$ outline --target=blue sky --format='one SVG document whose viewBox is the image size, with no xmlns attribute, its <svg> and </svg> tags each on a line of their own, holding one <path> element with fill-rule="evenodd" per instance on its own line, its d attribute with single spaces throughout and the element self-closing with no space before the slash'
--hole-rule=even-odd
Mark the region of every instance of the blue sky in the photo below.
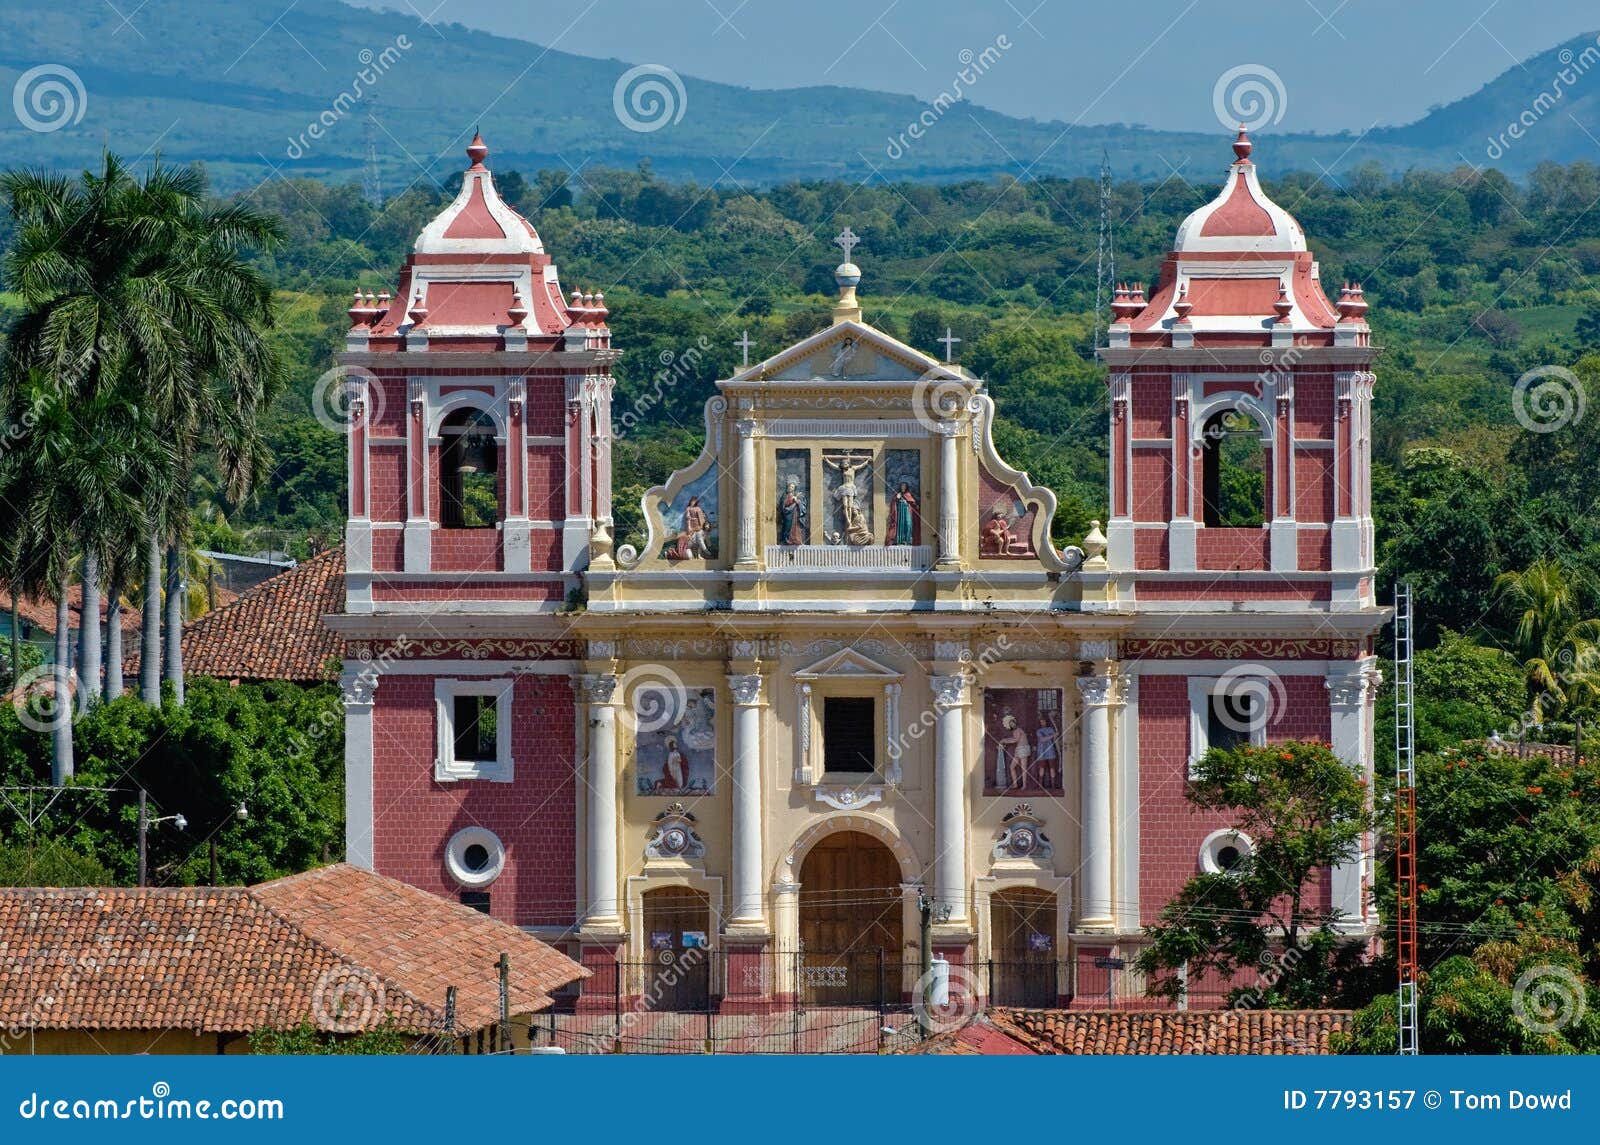
<svg viewBox="0 0 1600 1145">
<path fill-rule="evenodd" d="M 1586 0 L 1122 0 L 653 0 L 350 0 L 364 6 L 392 8 L 598 57 L 665 65 L 684 74 L 749 86 L 788 87 L 822 83 L 908 93 L 927 99 L 951 86 L 965 49 L 977 54 L 1004 35 L 1011 46 L 969 94 L 973 101 L 1013 115 L 1087 123 L 1128 122 L 1162 128 L 1215 131 L 1211 94 L 1218 75 L 1235 65 L 1262 64 L 1282 75 L 1288 96 L 1281 131 L 1331 131 L 1410 122 L 1437 105 L 1468 94 L 1523 59 L 1584 32 L 1600 31 L 1600 4 Z"/>
</svg>

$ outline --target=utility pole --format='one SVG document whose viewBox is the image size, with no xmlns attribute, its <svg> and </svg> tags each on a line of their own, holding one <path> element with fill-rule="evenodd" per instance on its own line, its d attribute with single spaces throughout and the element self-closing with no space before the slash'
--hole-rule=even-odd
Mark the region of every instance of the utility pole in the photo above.
<svg viewBox="0 0 1600 1145">
<path fill-rule="evenodd" d="M 146 790 L 141 786 L 138 790 L 138 860 L 137 885 L 142 888 L 147 886 L 147 840 L 149 828 L 167 822 L 172 822 L 178 831 L 184 831 L 189 823 L 181 813 L 152 819 L 148 813 L 148 800 Z"/>
<path fill-rule="evenodd" d="M 1099 224 L 1097 246 L 1097 261 L 1093 343 L 1092 349 L 1099 350 L 1106 305 L 1115 273 L 1114 231 L 1112 224 L 1112 184 L 1108 153 L 1103 149 L 1099 180 Z"/>
<path fill-rule="evenodd" d="M 920 940 L 920 974 L 918 979 L 921 995 L 917 1009 L 917 1018 L 922 1037 L 927 1038 L 933 1032 L 931 1016 L 933 989 L 932 925 L 936 921 L 946 921 L 950 912 L 948 906 L 936 907 L 933 898 L 924 890 L 919 890 L 918 897 Z"/>
<path fill-rule="evenodd" d="M 500 1048 L 508 1053 L 513 1051 L 509 1004 L 509 954 L 503 951 L 499 958 L 499 1032 Z"/>
</svg>

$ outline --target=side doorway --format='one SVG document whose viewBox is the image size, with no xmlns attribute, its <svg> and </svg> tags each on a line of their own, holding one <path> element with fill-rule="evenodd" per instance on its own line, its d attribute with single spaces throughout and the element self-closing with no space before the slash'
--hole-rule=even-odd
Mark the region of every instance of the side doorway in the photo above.
<svg viewBox="0 0 1600 1145">
<path fill-rule="evenodd" d="M 645 957 L 642 988 L 644 1005 L 649 1010 L 704 1012 L 710 1006 L 711 920 L 708 895 L 688 888 L 673 887 L 647 891 L 643 896 L 643 922 Z"/>
</svg>

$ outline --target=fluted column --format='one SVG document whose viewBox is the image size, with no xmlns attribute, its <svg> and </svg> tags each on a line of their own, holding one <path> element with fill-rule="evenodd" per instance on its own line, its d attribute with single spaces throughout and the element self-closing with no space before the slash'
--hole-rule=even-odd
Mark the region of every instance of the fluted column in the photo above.
<svg viewBox="0 0 1600 1145">
<path fill-rule="evenodd" d="M 1116 675 L 1105 673 L 1076 677 L 1081 699 L 1080 733 L 1081 749 L 1081 800 L 1080 917 L 1075 928 L 1081 930 L 1109 929 L 1114 928 L 1111 766 L 1111 720 L 1113 707 L 1118 703 Z"/>
<path fill-rule="evenodd" d="M 730 674 L 727 678 L 734 705 L 733 715 L 732 822 L 731 906 L 730 925 L 753 928 L 763 927 L 766 919 L 762 882 L 763 867 L 761 741 L 762 677 L 758 674 Z"/>
<path fill-rule="evenodd" d="M 613 673 L 584 674 L 580 681 L 588 708 L 589 742 L 587 777 L 587 847 L 586 851 L 587 909 L 584 920 L 585 927 L 608 929 L 622 926 L 618 892 L 616 701 L 617 678 Z"/>
<path fill-rule="evenodd" d="M 940 421 L 938 431 L 941 436 L 940 459 L 939 550 L 938 564 L 951 565 L 959 563 L 960 523 L 960 506 L 958 472 L 958 444 L 959 424 L 952 421 Z"/>
<path fill-rule="evenodd" d="M 758 433 L 757 423 L 752 420 L 742 420 L 737 423 L 739 438 L 739 454 L 737 480 L 739 493 L 738 508 L 736 564 L 743 566 L 753 566 L 756 562 L 756 518 L 757 514 L 756 491 L 756 437 Z"/>
<path fill-rule="evenodd" d="M 966 794 L 965 786 L 966 726 L 965 714 L 969 703 L 968 679 L 964 674 L 935 676 L 931 677 L 936 717 L 934 787 L 935 802 L 934 835 L 935 846 L 934 895 L 936 910 L 952 922 L 966 920 L 967 848 L 965 826 Z"/>
<path fill-rule="evenodd" d="M 1365 659 L 1332 665 L 1325 681 L 1329 693 L 1330 713 L 1330 739 L 1332 751 L 1355 772 L 1370 782 L 1371 770 L 1366 727 L 1371 696 L 1381 678 L 1376 671 L 1373 660 Z M 1341 913 L 1335 927 L 1350 932 L 1359 932 L 1365 923 L 1364 856 L 1358 857 L 1336 865 L 1331 873 L 1332 906 Z"/>
</svg>

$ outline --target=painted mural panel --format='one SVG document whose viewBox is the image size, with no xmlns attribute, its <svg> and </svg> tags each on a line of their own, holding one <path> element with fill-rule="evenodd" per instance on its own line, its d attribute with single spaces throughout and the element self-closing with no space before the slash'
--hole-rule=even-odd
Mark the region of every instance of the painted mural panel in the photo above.
<svg viewBox="0 0 1600 1145">
<path fill-rule="evenodd" d="M 1015 490 L 995 480 L 985 471 L 980 483 L 979 524 L 979 551 L 981 557 L 989 559 L 1022 559 L 1038 556 L 1032 540 L 1037 507 L 1017 497 Z"/>
<path fill-rule="evenodd" d="M 873 460 L 870 451 L 848 449 L 823 453 L 823 476 L 829 516 L 826 540 L 828 544 L 862 546 L 874 543 L 873 520 Z"/>
<path fill-rule="evenodd" d="M 1063 724 L 1063 695 L 1061 689 L 991 688 L 984 691 L 984 794 L 1062 794 L 1063 772 L 1061 753 L 1061 731 Z"/>
<path fill-rule="evenodd" d="M 921 545 L 922 539 L 921 452 L 916 450 L 892 450 L 885 451 L 885 483 L 888 518 L 885 534 L 885 545 Z"/>
<path fill-rule="evenodd" d="M 704 474 L 685 485 L 672 504 L 662 503 L 662 518 L 668 532 L 668 538 L 661 555 L 666 560 L 715 559 L 718 553 L 718 495 L 717 466 L 710 466 Z"/>
<path fill-rule="evenodd" d="M 635 742 L 635 769 L 638 795 L 715 794 L 716 700 L 714 688 L 694 688 L 673 696 L 654 688 L 641 689 L 634 698 Z"/>
<path fill-rule="evenodd" d="M 778 495 L 776 505 L 776 536 L 778 544 L 791 546 L 809 544 L 811 540 L 810 505 L 810 450 L 780 449 L 776 451 L 777 483 Z"/>
</svg>

